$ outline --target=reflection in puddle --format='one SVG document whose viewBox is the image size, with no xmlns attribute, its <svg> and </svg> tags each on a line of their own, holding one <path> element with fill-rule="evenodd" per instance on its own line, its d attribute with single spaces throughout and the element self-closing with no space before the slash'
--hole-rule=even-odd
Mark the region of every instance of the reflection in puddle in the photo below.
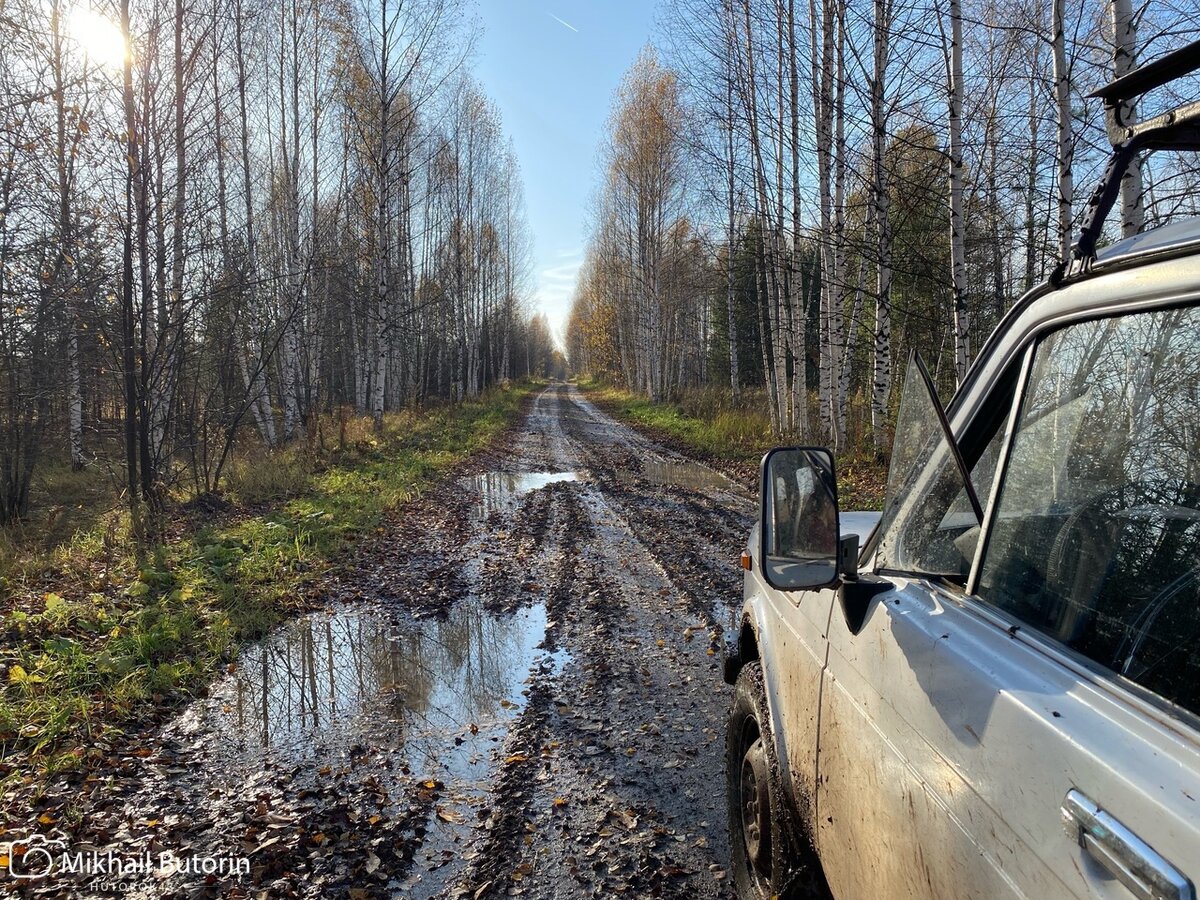
<svg viewBox="0 0 1200 900">
<path fill-rule="evenodd" d="M 242 653 L 235 673 L 214 688 L 212 709 L 220 709 L 219 731 L 246 749 L 273 749 L 299 759 L 311 755 L 318 743 L 331 743 L 369 730 L 374 738 L 405 745 L 413 767 L 439 766 L 459 775 L 483 747 L 481 742 L 489 727 L 507 724 L 524 706 L 522 690 L 533 668 L 552 673 L 565 662 L 560 655 L 540 650 L 546 627 L 545 607 L 537 606 L 494 616 L 472 599 L 457 604 L 447 619 L 406 620 L 392 624 L 368 609 L 308 615 L 282 627 L 263 643 Z M 393 723 L 380 730 L 381 718 Z"/>
<path fill-rule="evenodd" d="M 435 895 L 456 866 L 449 865 L 473 831 L 492 785 L 506 736 L 528 700 L 524 692 L 533 680 L 556 676 L 571 659 L 564 650 L 546 650 L 547 613 L 542 604 L 493 615 L 473 595 L 456 602 L 445 618 L 390 618 L 370 607 L 349 607 L 305 616 L 277 628 L 265 641 L 244 650 L 230 673 L 213 686 L 209 699 L 196 706 L 185 729 L 192 734 L 213 735 L 215 775 L 240 780 L 239 771 L 262 769 L 264 755 L 279 763 L 296 763 L 310 777 L 368 748 L 399 756 L 395 769 L 389 760 L 370 772 L 385 780 L 392 771 L 445 783 L 425 825 L 420 851 L 431 868 L 421 867 L 403 894 L 416 900 Z M 437 877 L 426 877 L 443 866 Z"/>
<path fill-rule="evenodd" d="M 545 472 L 523 473 L 490 472 L 481 475 L 462 478 L 464 485 L 478 493 L 481 497 L 474 510 L 474 518 L 479 521 L 485 520 L 495 511 L 503 508 L 510 504 L 512 500 L 529 492 L 560 482 L 579 481 L 579 472 Z"/>
<path fill-rule="evenodd" d="M 623 480 L 631 481 L 639 477 L 655 485 L 677 486 L 695 490 L 713 489 L 728 490 L 735 487 L 732 481 L 724 475 L 706 466 L 687 460 L 672 461 L 656 458 L 643 459 L 640 476 L 624 469 L 618 474 Z"/>
</svg>

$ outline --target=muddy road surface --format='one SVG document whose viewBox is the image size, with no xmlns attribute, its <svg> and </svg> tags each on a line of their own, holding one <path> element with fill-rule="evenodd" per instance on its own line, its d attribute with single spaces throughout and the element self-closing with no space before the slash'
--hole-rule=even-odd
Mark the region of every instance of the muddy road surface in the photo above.
<svg viewBox="0 0 1200 900">
<path fill-rule="evenodd" d="M 541 391 L 500 450 L 482 454 L 364 543 L 328 589 L 325 609 L 289 623 L 245 651 L 208 693 L 122 758 L 116 772 L 71 788 L 70 805 L 49 810 L 69 831 L 72 852 L 97 854 L 105 872 L 60 873 L 28 890 L 69 895 L 313 897 L 730 897 L 723 754 L 728 691 L 720 680 L 721 644 L 741 589 L 736 561 L 754 510 L 747 489 L 637 434 L 603 414 L 567 384 Z"/>
</svg>

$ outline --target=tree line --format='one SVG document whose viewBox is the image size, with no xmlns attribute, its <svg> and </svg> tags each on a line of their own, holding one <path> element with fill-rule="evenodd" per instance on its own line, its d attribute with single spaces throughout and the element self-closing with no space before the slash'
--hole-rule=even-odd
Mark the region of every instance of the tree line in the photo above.
<svg viewBox="0 0 1200 900">
<path fill-rule="evenodd" d="M 1092 90 L 1189 39 L 1195 0 L 1133 6 L 1132 0 L 998 3 L 994 0 L 808 0 L 671 0 L 664 11 L 661 46 L 645 48 L 617 93 L 601 158 L 595 217 L 568 326 L 568 350 L 575 369 L 609 377 L 659 400 L 702 385 L 724 385 L 730 399 L 766 405 L 774 431 L 829 441 L 835 447 L 888 448 L 898 389 L 894 365 L 913 348 L 923 351 L 944 390 L 961 380 L 977 346 L 1021 294 L 1040 283 L 1067 254 L 1085 205 L 1074 185 L 1090 186 L 1106 162 L 1112 123 Z M 1194 211 L 1198 171 L 1185 160 L 1156 158 L 1131 168 L 1122 185 L 1121 215 L 1105 237 L 1109 241 Z M 1193 78 L 1163 91 L 1163 107 L 1196 96 Z M 1126 122 L 1157 111 L 1124 109 Z"/>
<path fill-rule="evenodd" d="M 531 250 L 519 165 L 495 108 L 468 70 L 475 32 L 459 0 L 17 0 L 0 8 L 0 496 L 0 525 L 28 515 L 33 474 L 45 457 L 68 456 L 73 466 L 110 465 L 140 523 L 152 522 L 170 487 L 182 484 L 195 493 L 216 490 L 236 445 L 273 448 L 306 435 L 325 411 L 350 408 L 381 423 L 386 411 L 428 402 L 474 397 L 489 385 L 548 366 L 552 342 L 544 318 L 530 318 Z"/>
</svg>

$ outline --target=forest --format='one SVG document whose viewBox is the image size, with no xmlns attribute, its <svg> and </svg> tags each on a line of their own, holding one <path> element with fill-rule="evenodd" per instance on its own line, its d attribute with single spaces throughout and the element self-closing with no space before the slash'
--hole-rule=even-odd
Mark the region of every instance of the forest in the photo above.
<svg viewBox="0 0 1200 900">
<path fill-rule="evenodd" d="M 670 0 L 662 10 L 658 41 L 646 47 L 616 94 L 603 148 L 587 254 L 574 299 L 566 340 L 574 368 L 659 402 L 703 394 L 700 410 L 741 409 L 757 415 L 772 432 L 880 455 L 888 450 L 899 389 L 896 370 L 912 350 L 920 350 L 947 399 L 982 342 L 1016 300 L 1067 258 L 1090 191 L 1108 157 L 1110 120 L 1093 90 L 1191 39 L 1197 10 L 1191 3 L 1100 0 L 1000 3 L 990 0 L 851 0 Z M 1120 211 L 1102 240 L 1110 242 L 1195 211 L 1195 160 L 1156 158 L 1132 168 L 1122 184 Z M 1193 78 L 1122 112 L 1127 122 L 1171 106 L 1196 85 Z"/>
<path fill-rule="evenodd" d="M 385 412 L 477 398 L 487 387 L 546 368 L 552 348 L 548 325 L 530 309 L 531 236 L 526 223 L 521 172 L 496 108 L 470 73 L 474 22 L 458 0 L 284 0 L 270 3 L 205 0 L 113 0 L 92 4 L 64 0 L 19 0 L 0 7 L 0 463 L 0 526 L 20 522 L 58 498 L 38 495 L 38 473 L 48 465 L 95 473 L 127 509 L 135 536 L 152 536 L 169 501 L 218 492 L 233 459 L 261 454 L 361 415 L 381 426 Z"/>
<path fill-rule="evenodd" d="M 1197 484 L 1154 506 L 1152 476 L 1194 433 L 1147 441 L 1146 396 L 1163 422 L 1190 422 L 1197 380 L 1156 392 L 1190 311 L 1167 312 L 1165 338 L 1126 340 L 1114 366 L 1093 365 L 1112 341 L 1048 342 L 1047 416 L 1017 417 L 1015 377 L 978 396 L 1000 456 L 990 481 L 931 456 L 918 487 L 1020 486 L 1026 455 L 1054 464 L 1045 512 L 932 517 L 947 555 L 974 563 L 973 581 L 939 565 L 892 570 L 870 549 L 859 580 L 852 551 L 880 522 L 906 355 L 918 350 L 947 399 L 998 322 L 1068 257 L 1116 130 L 1094 90 L 1193 39 L 1200 0 L 652 0 L 554 0 L 0 0 L 0 872 L 39 896 L 532 898 L 781 896 L 829 883 L 841 896 L 1110 895 L 1102 866 L 1176 885 L 1195 828 L 1184 712 L 1154 681 L 1194 647 L 1191 540 Z M 1129 172 L 1104 245 L 1196 212 L 1196 161 L 1162 155 Z M 820 722 L 875 724 L 872 709 L 903 696 L 910 741 L 858 742 L 882 792 L 868 809 L 854 780 L 822 775 L 858 763 L 810 712 L 833 684 L 856 684 L 874 707 L 820 706 Z M 1195 245 L 1187 256 L 1120 272 L 1136 290 L 1083 313 L 1194 302 Z M 776 563 L 814 576 L 782 649 L 811 644 L 814 666 L 776 666 L 777 600 Z M 1015 600 L 1001 606 L 980 571 L 1005 539 L 1050 553 L 1037 567 L 1011 551 Z M 829 445 L 836 453 L 836 490 L 828 465 L 762 471 L 763 451 L 780 442 Z M 854 815 L 789 821 L 812 806 L 809 780 L 868 824 L 863 842 L 826 827 Z M 1158 596 L 1099 586 L 1131 558 L 1130 578 L 1169 555 Z M 1101 788 L 1115 750 L 1136 762 L 1144 744 L 1145 771 L 1088 800 L 1072 766 Z M 1192 76 L 1120 113 L 1139 122 L 1199 95 Z M 776 556 L 767 537 L 813 524 L 820 553 Z M 1115 445 L 1163 451 L 1118 481 Z M 592 168 L 580 141 L 598 141 L 593 202 L 581 202 Z M 1082 660 L 1084 627 L 1113 655 Z M 1063 445 L 1101 446 L 1077 472 Z M 569 316 L 561 290 L 582 257 Z M 904 841 L 919 818 L 931 850 Z"/>
</svg>

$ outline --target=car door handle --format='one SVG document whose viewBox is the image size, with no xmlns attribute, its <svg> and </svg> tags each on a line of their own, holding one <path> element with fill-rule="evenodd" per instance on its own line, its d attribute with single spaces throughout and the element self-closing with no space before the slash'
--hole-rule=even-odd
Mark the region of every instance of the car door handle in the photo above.
<svg viewBox="0 0 1200 900">
<path fill-rule="evenodd" d="M 1141 900 L 1195 900 L 1196 896 L 1192 881 L 1118 820 L 1079 791 L 1072 788 L 1067 794 L 1061 809 L 1068 834 L 1100 865 Z"/>
</svg>

